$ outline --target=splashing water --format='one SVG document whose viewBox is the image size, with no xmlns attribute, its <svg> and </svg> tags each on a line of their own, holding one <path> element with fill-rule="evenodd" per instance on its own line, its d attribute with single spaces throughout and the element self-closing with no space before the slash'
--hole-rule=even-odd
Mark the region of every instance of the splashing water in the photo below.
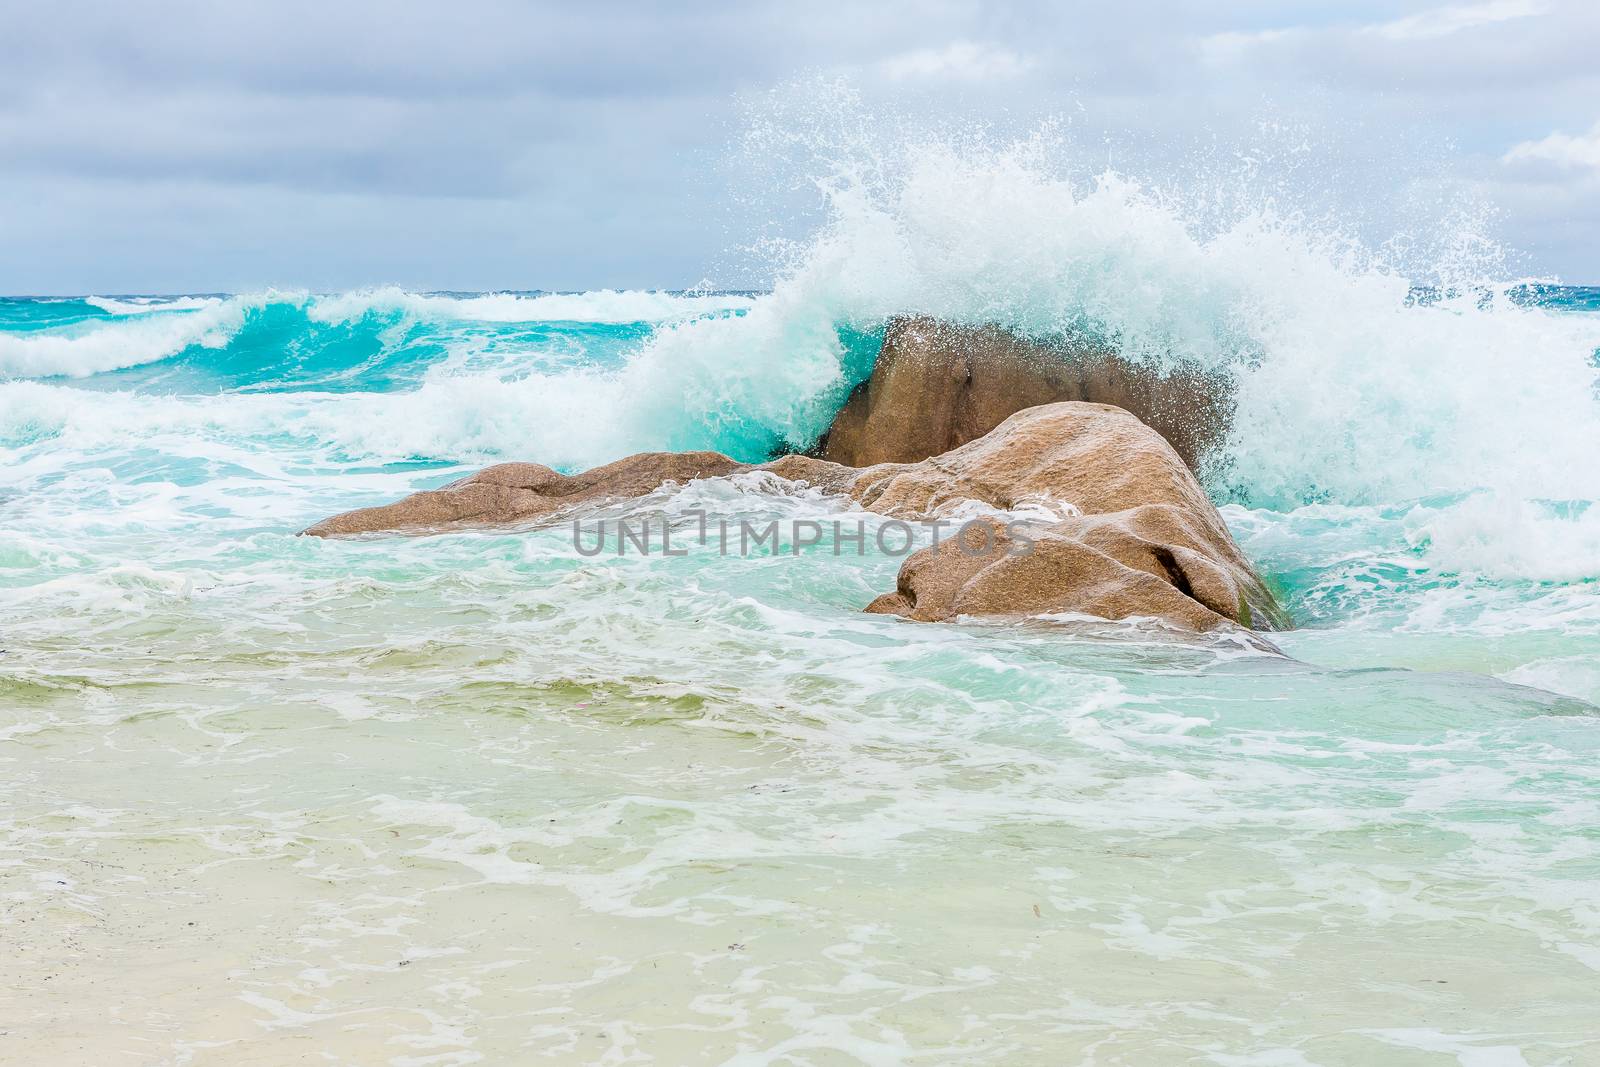
<svg viewBox="0 0 1600 1067">
<path fill-rule="evenodd" d="M 1539 1063 L 1600 1056 L 1589 994 L 1600 966 L 1599 732 L 1600 672 L 1600 296 L 1437 266 L 1440 287 L 1268 203 L 1204 225 L 1179 195 L 1112 174 L 1071 180 L 1035 138 L 1012 146 L 924 140 L 842 161 L 820 179 L 828 216 L 764 293 L 415 294 L 398 291 L 0 301 L 0 607 L 7 621 L 0 658 L 0 896 L 17 937 L 0 1010 L 24 1057 L 107 1056 L 136 1044 L 158 1062 L 289 1058 L 304 1042 L 353 1062 L 900 1062 Z M 811 443 L 870 367 L 887 318 L 903 312 L 1094 336 L 1152 364 L 1194 360 L 1229 376 L 1237 403 L 1230 439 L 1206 476 L 1237 536 L 1303 624 L 1275 658 L 1224 640 L 1192 646 L 1130 625 L 918 626 L 858 613 L 894 580 L 896 560 L 847 554 L 581 558 L 559 530 L 332 543 L 292 536 L 315 518 L 439 483 L 488 460 L 519 458 L 575 469 L 646 448 L 718 448 L 746 460 Z M 670 486 L 623 512 L 836 518 L 843 504 L 769 479 Z"/>
</svg>

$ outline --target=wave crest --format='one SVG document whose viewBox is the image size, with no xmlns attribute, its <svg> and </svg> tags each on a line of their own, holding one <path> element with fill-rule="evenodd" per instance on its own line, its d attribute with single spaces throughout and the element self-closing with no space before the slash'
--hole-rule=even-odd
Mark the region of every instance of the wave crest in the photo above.
<svg viewBox="0 0 1600 1067">
<path fill-rule="evenodd" d="M 353 327 L 371 325 L 380 348 L 391 340 L 386 332 L 400 324 L 485 325 L 560 323 L 663 325 L 748 311 L 756 303 L 752 296 L 737 294 L 676 294 L 667 292 L 610 290 L 571 294 L 500 293 L 477 295 L 418 294 L 391 287 L 317 296 L 301 291 L 274 290 L 228 297 L 122 298 L 90 297 L 65 303 L 101 314 L 80 314 L 29 332 L 7 332 L 0 321 L 0 376 L 17 378 L 86 377 L 167 360 L 194 348 L 225 350 L 253 318 L 272 311 L 298 314 L 302 331 L 331 326 Z"/>
</svg>

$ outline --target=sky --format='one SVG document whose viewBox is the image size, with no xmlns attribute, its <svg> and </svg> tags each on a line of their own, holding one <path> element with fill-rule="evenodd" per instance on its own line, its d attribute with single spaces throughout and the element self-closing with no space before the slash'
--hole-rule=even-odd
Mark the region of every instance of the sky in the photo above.
<svg viewBox="0 0 1600 1067">
<path fill-rule="evenodd" d="M 1600 4 L 1592 0 L 1485 0 L 1460 4 L 1201 2 L 1048 3 L 936 0 L 902 3 L 742 0 L 668 3 L 320 0 L 101 3 L 0 0 L 0 294 L 54 294 L 254 291 L 269 286 L 332 290 L 390 283 L 426 290 L 742 287 L 766 284 L 751 241 L 812 226 L 803 182 L 783 184 L 751 157 L 749 126 L 803 109 L 808 85 L 847 85 L 860 112 L 1022 130 L 1046 121 L 1066 128 L 1085 174 L 1109 167 L 1156 184 L 1176 183 L 1219 160 L 1303 159 L 1291 175 L 1302 207 L 1351 222 L 1370 242 L 1413 238 L 1450 212 L 1477 213 L 1483 232 L 1515 253 L 1508 271 L 1600 284 Z"/>
</svg>

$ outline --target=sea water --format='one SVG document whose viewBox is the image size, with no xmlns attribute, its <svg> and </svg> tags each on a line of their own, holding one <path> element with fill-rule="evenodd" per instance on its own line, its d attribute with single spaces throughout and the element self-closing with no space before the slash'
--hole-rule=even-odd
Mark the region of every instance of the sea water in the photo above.
<svg viewBox="0 0 1600 1067">
<path fill-rule="evenodd" d="M 1600 291 L 1482 280 L 1430 286 L 1266 210 L 1208 229 L 1128 180 L 1071 184 L 1012 156 L 932 155 L 885 190 L 839 185 L 825 225 L 765 292 L 311 293 L 0 300 L 0 1053 L 13 1062 L 285 1064 L 291 1063 L 1518 1065 L 1600 1063 Z M 1229 441 L 1203 473 L 1234 534 L 1298 621 L 1275 655 L 1233 638 L 1187 639 L 1141 621 L 913 624 L 859 610 L 893 585 L 899 559 L 869 551 L 581 555 L 567 526 L 334 541 L 296 536 L 310 522 L 517 458 L 575 470 L 644 449 L 716 448 L 747 461 L 811 444 L 871 364 L 888 317 L 905 312 L 1099 338 L 1150 364 L 1193 359 L 1227 376 L 1237 404 Z M 662 523 L 705 512 L 738 520 L 880 521 L 798 483 L 744 476 L 668 487 L 603 514 Z"/>
</svg>

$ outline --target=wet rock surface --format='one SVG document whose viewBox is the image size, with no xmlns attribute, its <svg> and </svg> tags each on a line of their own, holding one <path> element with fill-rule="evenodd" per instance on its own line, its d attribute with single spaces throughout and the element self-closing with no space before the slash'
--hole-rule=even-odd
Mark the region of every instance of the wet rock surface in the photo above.
<svg viewBox="0 0 1600 1067">
<path fill-rule="evenodd" d="M 317 537 L 392 532 L 422 533 L 532 523 L 581 504 L 642 496 L 665 484 L 760 470 L 850 497 L 867 510 L 906 519 L 943 521 L 960 534 L 912 554 L 900 568 L 896 590 L 876 599 L 866 610 L 935 622 L 963 616 L 1026 616 L 1067 612 L 1111 619 L 1150 617 L 1196 632 L 1231 624 L 1260 629 L 1284 629 L 1289 621 L 1244 557 L 1190 469 L 1168 442 L 1128 412 L 1110 405 L 1067 402 L 1030 408 L 1007 417 L 987 435 L 916 463 L 881 463 L 860 469 L 809 456 L 787 456 L 763 465 L 742 464 L 716 452 L 644 453 L 568 477 L 536 463 L 502 463 L 439 489 L 418 493 L 396 503 L 336 515 L 304 531 Z"/>
<path fill-rule="evenodd" d="M 913 462 L 942 453 L 983 436 L 1015 412 L 1039 405 L 1067 401 L 1104 403 L 1123 408 L 1165 437 L 1191 469 L 1198 470 L 1207 453 L 1225 437 L 1233 409 L 1226 380 L 1191 367 L 1163 370 L 1131 362 L 1106 347 L 1066 339 L 1032 340 L 998 327 L 957 325 L 923 317 L 900 317 L 891 321 L 870 379 L 855 390 L 834 421 L 817 454 L 850 467 L 889 462 Z"/>
<path fill-rule="evenodd" d="M 435 490 L 418 492 L 391 504 L 354 510 L 330 517 L 304 530 L 305 534 L 323 537 L 385 532 L 429 533 L 462 527 L 491 527 L 527 523 L 590 500 L 619 499 L 641 496 L 668 482 L 723 476 L 751 468 L 719 453 L 706 451 L 679 453 L 641 453 L 569 477 L 537 463 L 515 462 L 495 465 Z"/>
</svg>

